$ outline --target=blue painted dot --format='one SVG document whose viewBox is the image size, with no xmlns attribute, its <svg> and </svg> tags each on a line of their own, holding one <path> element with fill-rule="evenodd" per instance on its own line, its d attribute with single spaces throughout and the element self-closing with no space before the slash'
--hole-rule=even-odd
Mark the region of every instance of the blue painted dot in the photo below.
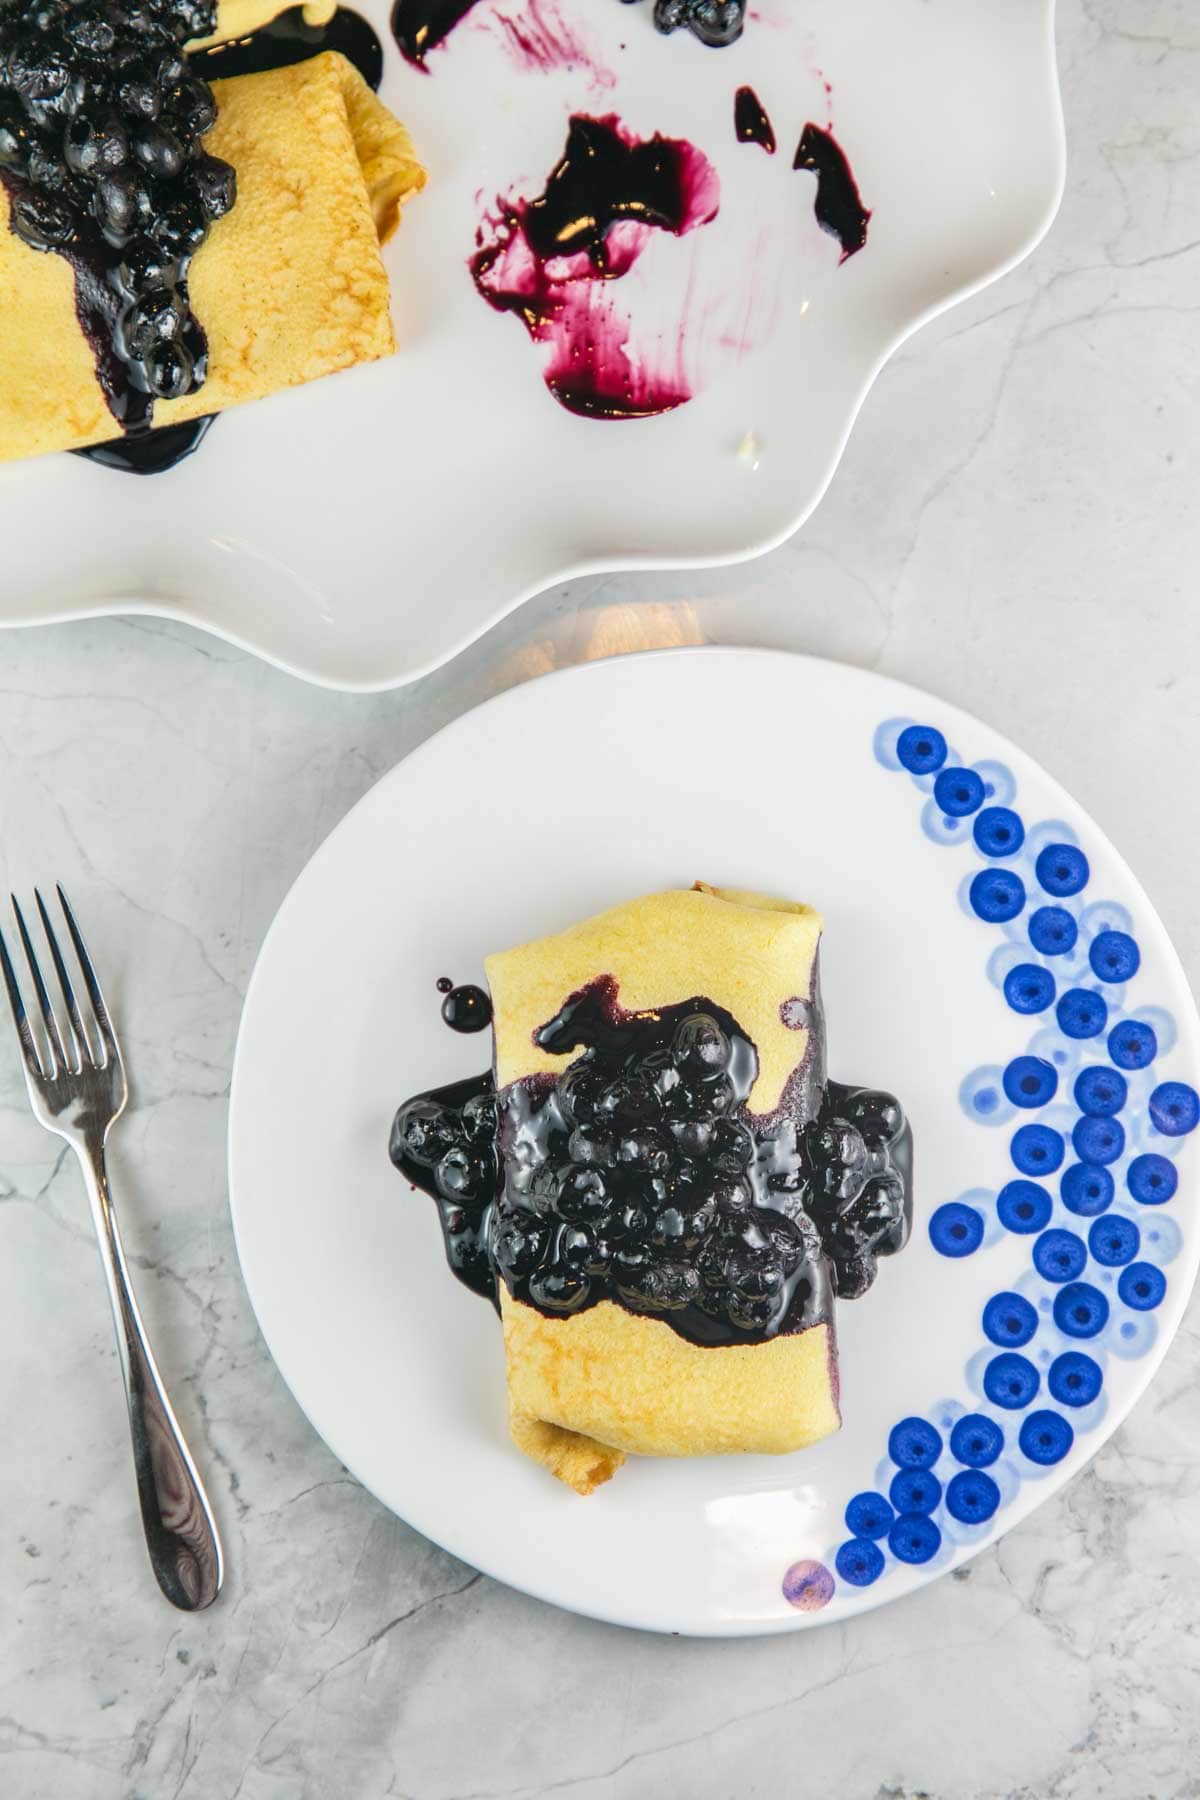
<svg viewBox="0 0 1200 1800">
<path fill-rule="evenodd" d="M 970 768 L 959 767 L 941 770 L 934 784 L 934 799 L 944 814 L 950 817 L 964 817 L 978 810 L 982 805 L 985 796 L 983 780 Z"/>
<path fill-rule="evenodd" d="M 901 765 L 911 773 L 919 775 L 932 773 L 942 768 L 946 760 L 947 752 L 946 740 L 941 732 L 929 726 L 913 725 L 902 731 L 896 745 L 896 753 Z"/>
<path fill-rule="evenodd" d="M 1107 1065 L 1089 1065 L 1080 1071 L 1074 1086 L 1075 1101 L 1082 1113 L 1096 1117 L 1108 1117 L 1119 1113 L 1127 1102 L 1128 1084 L 1122 1075 Z"/>
<path fill-rule="evenodd" d="M 1122 1155 L 1125 1145 L 1125 1131 L 1119 1119 L 1084 1116 L 1077 1121 L 1072 1134 L 1072 1142 L 1081 1162 L 1091 1165 L 1106 1165 L 1115 1161 Z"/>
<path fill-rule="evenodd" d="M 901 1467 L 926 1469 L 935 1464 L 944 1446 L 941 1434 L 926 1420 L 913 1416 L 900 1421 L 891 1431 L 888 1442 L 888 1450 L 892 1461 Z"/>
<path fill-rule="evenodd" d="M 1011 1141 L 1010 1151 L 1013 1163 L 1025 1175 L 1043 1175 L 1052 1173 L 1062 1165 L 1065 1152 L 1064 1140 L 1060 1132 L 1041 1124 L 1025 1124 L 1015 1132 Z"/>
<path fill-rule="evenodd" d="M 1053 1313 L 1055 1324 L 1067 1336 L 1081 1339 L 1095 1337 L 1104 1327 L 1109 1317 L 1109 1304 L 1106 1298 L 1097 1288 L 1082 1282 L 1074 1282 L 1060 1289 L 1054 1300 Z"/>
<path fill-rule="evenodd" d="M 1042 907 L 1033 912 L 1028 923 L 1029 941 L 1039 953 L 1049 956 L 1068 954 L 1074 947 L 1078 934 L 1078 928 L 1074 917 L 1064 909 L 1057 907 Z"/>
<path fill-rule="evenodd" d="M 971 881 L 969 893 L 972 910 L 987 923 L 1004 923 L 1018 916 L 1025 905 L 1025 889 L 1021 878 L 1012 870 L 994 867 L 982 869 Z"/>
<path fill-rule="evenodd" d="M 1046 1010 L 1055 999 L 1056 983 L 1050 971 L 1037 964 L 1023 963 L 1011 969 L 1004 978 L 1003 989 L 1006 1001 L 1013 1010 L 1022 1015 L 1032 1015 Z"/>
<path fill-rule="evenodd" d="M 1140 965 L 1140 952 L 1136 942 L 1129 934 L 1116 930 L 1103 930 L 1094 938 L 1089 949 L 1089 959 L 1092 970 L 1100 980 L 1111 983 L 1121 983 L 1133 978 Z"/>
<path fill-rule="evenodd" d="M 1014 1105 L 1029 1109 L 1036 1109 L 1048 1104 L 1057 1090 L 1058 1074 L 1052 1063 L 1036 1057 L 1025 1055 L 1013 1059 L 1003 1071 L 1003 1089 Z"/>
<path fill-rule="evenodd" d="M 1146 1153 L 1135 1158 L 1130 1164 L 1126 1177 L 1127 1186 L 1134 1199 L 1143 1205 L 1160 1205 L 1170 1200 L 1176 1192 L 1178 1184 L 1178 1171 L 1170 1159 L 1155 1153 Z"/>
<path fill-rule="evenodd" d="M 1073 1280 L 1081 1274 L 1087 1262 L 1087 1248 L 1082 1239 L 1073 1232 L 1054 1228 L 1043 1233 L 1034 1245 L 1033 1260 L 1037 1271 L 1048 1281 L 1059 1283 Z"/>
<path fill-rule="evenodd" d="M 983 809 L 975 819 L 973 830 L 974 840 L 980 852 L 985 856 L 998 858 L 1014 855 L 1020 850 L 1025 838 L 1024 826 L 1018 814 L 1005 806 L 991 806 Z"/>
<path fill-rule="evenodd" d="M 850 1585 L 861 1587 L 869 1586 L 882 1574 L 885 1564 L 883 1553 L 875 1543 L 867 1539 L 852 1539 L 839 1548 L 835 1557 L 835 1566 L 838 1576 Z"/>
<path fill-rule="evenodd" d="M 1088 1239 L 1089 1249 L 1096 1262 L 1105 1267 L 1121 1266 L 1131 1261 L 1140 1248 L 1140 1230 L 1135 1222 L 1119 1214 L 1111 1214 L 1095 1220 L 1089 1230 Z"/>
<path fill-rule="evenodd" d="M 950 1444 L 951 1452 L 957 1461 L 971 1468 L 983 1468 L 995 1463 L 1004 1446 L 1004 1433 L 997 1423 L 983 1414 L 968 1414 L 959 1419 L 952 1430 Z"/>
<path fill-rule="evenodd" d="M 897 1560 L 911 1564 L 919 1564 L 927 1562 L 935 1555 L 941 1543 L 941 1532 L 933 1520 L 923 1515 L 899 1517 L 889 1535 L 889 1547 Z"/>
<path fill-rule="evenodd" d="M 984 1333 L 992 1343 L 1008 1348 L 1017 1348 L 1029 1342 L 1037 1330 L 1038 1316 L 1034 1307 L 1027 1299 L 1013 1292 L 1003 1292 L 990 1297 L 983 1310 L 982 1321 Z"/>
<path fill-rule="evenodd" d="M 1033 1234 L 1043 1229 L 1050 1219 L 1052 1208 L 1051 1196 L 1044 1188 L 1027 1180 L 1015 1180 L 1006 1184 L 997 1195 L 997 1215 L 1005 1229 L 1020 1234 Z"/>
<path fill-rule="evenodd" d="M 1056 1016 L 1060 1028 L 1066 1036 L 1077 1039 L 1095 1036 L 1103 1031 L 1107 1022 L 1107 1004 L 1101 996 L 1091 990 L 1076 988 L 1065 992 L 1057 1001 Z"/>
<path fill-rule="evenodd" d="M 1166 1279 L 1160 1269 L 1147 1262 L 1134 1262 L 1123 1270 L 1118 1282 L 1118 1293 L 1121 1300 L 1128 1306 L 1137 1311 L 1146 1311 L 1154 1309 L 1161 1303 L 1166 1291 Z"/>
<path fill-rule="evenodd" d="M 1157 1053 L 1157 1037 L 1152 1025 L 1128 1018 L 1121 1021 L 1114 1026 L 1108 1037 L 1108 1049 L 1111 1060 L 1117 1067 L 1128 1070 L 1138 1070 L 1149 1066 L 1154 1060 Z"/>
<path fill-rule="evenodd" d="M 1040 1385 L 1040 1376 L 1036 1368 L 1026 1357 L 1010 1352 L 1005 1352 L 991 1359 L 984 1373 L 984 1393 L 993 1404 L 1008 1410 L 1016 1410 L 1027 1406 L 1035 1396 Z"/>
<path fill-rule="evenodd" d="M 1102 1370 L 1095 1360 L 1081 1352 L 1068 1351 L 1056 1358 L 1048 1373 L 1047 1384 L 1052 1397 L 1062 1404 L 1078 1407 L 1090 1404 L 1101 1391 L 1103 1380 Z"/>
<path fill-rule="evenodd" d="M 1000 1504 L 1000 1492 L 994 1479 L 975 1468 L 959 1472 L 950 1480 L 946 1492 L 946 1507 L 951 1516 L 963 1523 L 978 1524 L 992 1517 Z"/>
<path fill-rule="evenodd" d="M 933 1513 L 941 1499 L 942 1484 L 930 1469 L 901 1469 L 891 1482 L 889 1491 L 891 1502 L 898 1514 Z"/>
<path fill-rule="evenodd" d="M 1041 1410 L 1031 1414 L 1023 1421 L 1019 1436 L 1020 1447 L 1029 1460 L 1044 1466 L 1059 1462 L 1069 1453 L 1074 1440 L 1074 1430 L 1067 1420 L 1050 1410 Z"/>
<path fill-rule="evenodd" d="M 1056 897 L 1068 897 L 1079 893 L 1087 883 L 1090 873 L 1087 857 L 1075 845 L 1051 844 L 1042 849 L 1037 858 L 1035 868 L 1038 882 L 1044 891 Z"/>
<path fill-rule="evenodd" d="M 854 1538 L 874 1539 L 885 1536 L 896 1516 L 889 1500 L 883 1494 L 873 1491 L 865 1491 L 854 1496 L 849 1502 L 845 1510 L 845 1525 Z"/>
<path fill-rule="evenodd" d="M 1153 1090 L 1149 1102 L 1149 1112 L 1154 1124 L 1164 1135 L 1175 1137 L 1190 1133 L 1200 1121 L 1200 1096 L 1190 1085 L 1176 1081 L 1163 1082 Z"/>
<path fill-rule="evenodd" d="M 1079 1216 L 1092 1217 L 1101 1214 L 1111 1205 L 1115 1190 L 1114 1180 L 1107 1168 L 1094 1164 L 1072 1164 L 1063 1174 L 1060 1184 L 1060 1192 L 1066 1209 Z"/>
<path fill-rule="evenodd" d="M 934 1248 L 944 1256 L 956 1258 L 968 1255 L 978 1248 L 984 1234 L 984 1222 L 978 1211 L 959 1202 L 949 1202 L 936 1209 L 929 1222 L 929 1236 Z"/>
</svg>

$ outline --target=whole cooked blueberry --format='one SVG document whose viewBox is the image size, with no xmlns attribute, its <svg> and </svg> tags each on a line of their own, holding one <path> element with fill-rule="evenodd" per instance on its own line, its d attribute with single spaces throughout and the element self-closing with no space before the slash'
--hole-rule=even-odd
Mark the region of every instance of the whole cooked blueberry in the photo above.
<svg viewBox="0 0 1200 1800">
<path fill-rule="evenodd" d="M 849 1097 L 844 1108 L 847 1117 L 858 1129 L 867 1145 L 872 1148 L 882 1147 L 895 1141 L 904 1129 L 905 1120 L 903 1110 L 898 1100 L 892 1094 L 879 1090 L 864 1089 Z"/>
<path fill-rule="evenodd" d="M 639 1071 L 642 1079 L 650 1083 L 661 1099 L 665 1100 L 667 1096 L 681 1085 L 681 1077 L 669 1050 L 661 1048 L 649 1053 L 640 1060 Z"/>
<path fill-rule="evenodd" d="M 839 1225 L 851 1228 L 858 1238 L 861 1248 L 889 1254 L 899 1251 L 907 1240 L 909 1224 L 906 1214 L 904 1185 L 899 1176 L 891 1171 L 869 1179 L 862 1191 L 839 1219 Z"/>
<path fill-rule="evenodd" d="M 451 1200 L 468 1201 L 477 1197 L 486 1188 L 489 1172 L 486 1161 L 475 1152 L 463 1146 L 451 1149 L 438 1162 L 435 1172 L 435 1183 L 440 1194 Z"/>
<path fill-rule="evenodd" d="M 567 1225 L 560 1230 L 557 1241 L 558 1256 L 561 1261 L 572 1266 L 586 1267 L 597 1262 L 598 1243 L 597 1235 L 587 1228 L 575 1225 Z"/>
<path fill-rule="evenodd" d="M 698 1297 L 701 1285 L 699 1271 L 686 1262 L 675 1260 L 650 1261 L 639 1271 L 622 1280 L 621 1288 L 622 1296 L 640 1309 L 655 1311 L 675 1310 L 691 1303 Z"/>
<path fill-rule="evenodd" d="M 608 1185 L 601 1171 L 593 1167 L 571 1166 L 562 1177 L 557 1193 L 556 1206 L 563 1219 L 577 1223 L 590 1222 L 605 1214 L 611 1204 Z"/>
<path fill-rule="evenodd" d="M 63 152 L 66 167 L 81 175 L 92 175 L 101 170 L 110 172 L 122 168 L 129 159 L 129 142 L 127 134 L 118 119 L 110 114 L 98 121 L 78 112 L 71 120 L 64 135 Z"/>
<path fill-rule="evenodd" d="M 529 1293 L 536 1304 L 549 1310 L 567 1312 L 576 1310 L 586 1302 L 590 1294 L 590 1282 L 585 1272 L 568 1264 L 553 1264 L 537 1270 L 529 1279 Z"/>
<path fill-rule="evenodd" d="M 710 1150 L 717 1122 L 706 1118 L 693 1119 L 686 1118 L 673 1121 L 671 1127 L 672 1136 L 679 1152 L 690 1159 L 705 1158 Z"/>
<path fill-rule="evenodd" d="M 455 1114 L 435 1101 L 426 1099 L 413 1099 L 400 1108 L 393 1123 L 390 1142 L 390 1154 L 394 1163 L 404 1156 L 423 1166 L 431 1167 L 461 1140 L 461 1128 Z"/>
<path fill-rule="evenodd" d="M 623 1205 L 608 1215 L 605 1226 L 606 1236 L 619 1240 L 642 1239 L 650 1228 L 652 1213 L 643 1207 L 631 1202 Z"/>
<path fill-rule="evenodd" d="M 133 140 L 134 155 L 142 166 L 152 175 L 159 179 L 168 180 L 176 176 L 183 166 L 186 154 L 185 148 L 176 134 L 161 123 L 148 125 Z"/>
<path fill-rule="evenodd" d="M 570 1158 L 574 1162 L 587 1165 L 610 1166 L 616 1162 L 617 1156 L 616 1142 L 610 1131 L 598 1124 L 586 1125 L 581 1123 L 571 1134 L 568 1145 Z"/>
<path fill-rule="evenodd" d="M 686 1080 L 704 1080 L 723 1074 L 728 1068 L 732 1053 L 729 1041 L 716 1020 L 704 1012 L 686 1016 L 677 1028 L 672 1043 L 672 1053 Z"/>
<path fill-rule="evenodd" d="M 157 343 L 181 337 L 188 315 L 186 305 L 176 288 L 156 288 L 150 290 L 123 312 L 120 322 L 120 339 L 127 354 L 133 358 L 147 358 Z"/>
<path fill-rule="evenodd" d="M 162 342 L 149 353 L 144 365 L 148 387 L 151 394 L 161 399 L 176 399 L 188 392 L 193 385 L 194 364 L 191 354 L 183 344 L 172 342 Z"/>
<path fill-rule="evenodd" d="M 163 207 L 150 221 L 148 231 L 156 243 L 173 255 L 190 255 L 201 245 L 206 234 L 207 224 L 198 207 L 184 200 L 176 200 Z"/>
<path fill-rule="evenodd" d="M 150 218 L 150 196 L 144 184 L 132 171 L 118 170 L 99 176 L 94 187 L 92 201 L 93 214 L 103 233 L 115 246 L 120 247 L 136 229 Z M 160 221 L 160 214 L 149 228 L 153 231 Z"/>
<path fill-rule="evenodd" d="M 493 1234 L 493 1255 L 505 1274 L 520 1278 L 531 1273 L 542 1259 L 546 1242 L 546 1233 L 536 1216 L 524 1211 L 515 1211 L 507 1217 L 496 1222 Z"/>
<path fill-rule="evenodd" d="M 714 1123 L 708 1156 L 713 1168 L 721 1173 L 737 1175 L 753 1161 L 755 1150 L 753 1135 L 745 1125 L 736 1120 L 721 1118 Z"/>
<path fill-rule="evenodd" d="M 848 1299 L 860 1297 L 872 1286 L 877 1274 L 877 1264 L 874 1255 L 868 1252 L 847 1257 L 833 1263 L 834 1285 L 839 1296 Z"/>
<path fill-rule="evenodd" d="M 597 1109 L 600 1116 L 610 1118 L 622 1124 L 636 1125 L 656 1120 L 661 1114 L 661 1102 L 652 1085 L 631 1076 L 623 1076 L 606 1087 L 599 1098 Z"/>
<path fill-rule="evenodd" d="M 830 1203 L 839 1210 L 845 1207 L 859 1195 L 866 1179 L 866 1170 L 862 1167 L 845 1167 L 833 1162 L 820 1169 L 818 1191 L 828 1207 Z"/>
<path fill-rule="evenodd" d="M 130 239 L 123 249 L 114 270 L 117 281 L 122 290 L 136 297 L 146 288 L 161 285 L 169 285 L 177 278 L 178 268 L 177 263 L 149 238 L 139 236 Z"/>
<path fill-rule="evenodd" d="M 217 109 L 210 90 L 205 82 L 194 79 L 188 79 L 172 89 L 166 96 L 167 105 L 171 114 L 183 124 L 187 130 L 200 137 L 209 130 L 216 121 Z"/>
<path fill-rule="evenodd" d="M 568 1124 L 586 1124 L 594 1119 L 598 1100 L 608 1084 L 604 1077 L 591 1062 L 584 1058 L 571 1065 L 559 1081 L 555 1092 L 560 1111 Z"/>
<path fill-rule="evenodd" d="M 230 164 L 206 154 L 202 154 L 196 158 L 190 173 L 190 180 L 208 219 L 215 221 L 230 211 L 236 201 L 236 172 Z"/>
<path fill-rule="evenodd" d="M 810 1153 L 815 1163 L 839 1165 L 849 1168 L 857 1168 L 866 1161 L 866 1146 L 860 1131 L 846 1119 L 833 1118 L 817 1124 L 810 1141 Z"/>
<path fill-rule="evenodd" d="M 155 121 L 159 117 L 163 102 L 163 95 L 152 71 L 140 61 L 129 66 L 118 88 L 117 97 L 123 112 L 133 120 Z"/>
<path fill-rule="evenodd" d="M 10 105 L 0 95 L 0 167 L 13 167 L 21 164 L 28 152 L 30 137 L 28 124 L 17 108 Z"/>
<path fill-rule="evenodd" d="M 74 221 L 68 207 L 44 191 L 34 188 L 17 196 L 11 206 L 10 222 L 12 230 L 31 248 L 44 251 L 59 248 L 70 242 L 74 235 Z"/>
<path fill-rule="evenodd" d="M 493 1094 L 474 1094 L 466 1101 L 461 1110 L 462 1127 L 469 1141 L 480 1143 L 491 1142 L 495 1137 L 497 1121 L 496 1116 L 496 1103 Z"/>
</svg>

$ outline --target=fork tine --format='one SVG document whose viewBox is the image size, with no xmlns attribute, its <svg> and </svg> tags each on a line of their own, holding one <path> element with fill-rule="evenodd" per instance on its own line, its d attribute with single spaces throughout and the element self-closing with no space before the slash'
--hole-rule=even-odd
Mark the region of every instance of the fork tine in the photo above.
<svg viewBox="0 0 1200 1800">
<path fill-rule="evenodd" d="M 61 884 L 56 884 L 56 891 L 71 936 L 85 984 L 90 998 L 103 1045 L 107 1053 L 106 1059 L 121 1063 L 120 1050 L 95 970 L 70 904 Z"/>
<path fill-rule="evenodd" d="M 56 1019 L 19 903 L 14 895 L 9 895 L 26 958 L 45 1026 L 51 1065 L 47 1072 L 50 1080 L 69 1067 Z"/>
<path fill-rule="evenodd" d="M 31 1031 L 23 1000 L 4 937 L 0 930 L 0 966 L 14 1021 L 28 1073 L 33 1079 L 42 1080 L 44 1074 L 36 1044 Z"/>
<path fill-rule="evenodd" d="M 70 1047 L 74 1052 L 73 1069 L 79 1072 L 86 1061 L 96 1061 L 84 1024 L 73 987 L 60 948 L 59 943 L 40 891 L 36 887 L 34 893 L 44 932 L 55 967 L 68 1017 L 66 1036 L 70 1038 Z"/>
</svg>

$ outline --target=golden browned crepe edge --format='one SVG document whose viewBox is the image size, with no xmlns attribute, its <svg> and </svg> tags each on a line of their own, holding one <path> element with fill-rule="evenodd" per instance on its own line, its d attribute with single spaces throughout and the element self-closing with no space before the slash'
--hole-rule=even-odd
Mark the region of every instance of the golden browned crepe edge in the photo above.
<svg viewBox="0 0 1200 1800">
<path fill-rule="evenodd" d="M 619 1006 L 632 1012 L 681 1003 L 699 992 L 727 1010 L 751 1036 L 759 1052 L 759 1072 L 747 1105 L 760 1116 L 774 1110 L 807 1049 L 809 1032 L 786 1027 L 779 1009 L 788 998 L 812 999 L 816 958 L 824 920 L 812 907 L 747 891 L 696 884 L 695 888 L 667 890 L 621 904 L 557 934 L 485 958 L 485 968 L 493 997 L 496 1089 L 534 1074 L 561 1073 L 577 1053 L 551 1055 L 533 1043 L 533 1034 L 558 1012 L 569 995 L 605 974 L 617 981 Z"/>
<path fill-rule="evenodd" d="M 810 1446 L 840 1428 L 833 1322 L 754 1344 L 711 1347 L 690 1343 L 661 1321 L 632 1313 L 607 1299 L 576 1315 L 551 1319 L 514 1298 L 501 1283 L 501 1301 L 508 1386 L 510 1432 L 517 1447 L 583 1495 L 611 1477 L 627 1452 L 668 1457 L 740 1453 L 784 1454 Z"/>
</svg>

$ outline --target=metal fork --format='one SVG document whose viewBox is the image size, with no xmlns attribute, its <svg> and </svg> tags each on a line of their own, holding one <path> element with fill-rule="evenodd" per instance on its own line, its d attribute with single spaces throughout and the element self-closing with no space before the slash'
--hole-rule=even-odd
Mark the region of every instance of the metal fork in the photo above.
<svg viewBox="0 0 1200 1800">
<path fill-rule="evenodd" d="M 126 1106 L 128 1087 L 120 1049 L 88 951 L 61 885 L 56 890 L 90 1004 L 90 1017 L 85 1024 L 59 943 L 40 892 L 35 898 L 67 1014 L 61 1030 L 16 896 L 11 902 L 45 1031 L 40 1048 L 31 1026 L 8 948 L 0 931 L 0 965 L 24 1059 L 26 1082 L 35 1118 L 74 1149 L 83 1173 L 111 1301 L 128 1404 L 138 1494 L 150 1560 L 161 1590 L 176 1607 L 192 1612 L 209 1606 L 220 1591 L 223 1571 L 221 1547 L 209 1502 L 161 1381 L 131 1287 L 124 1251 L 112 1208 L 104 1150 L 109 1131 Z"/>
</svg>

